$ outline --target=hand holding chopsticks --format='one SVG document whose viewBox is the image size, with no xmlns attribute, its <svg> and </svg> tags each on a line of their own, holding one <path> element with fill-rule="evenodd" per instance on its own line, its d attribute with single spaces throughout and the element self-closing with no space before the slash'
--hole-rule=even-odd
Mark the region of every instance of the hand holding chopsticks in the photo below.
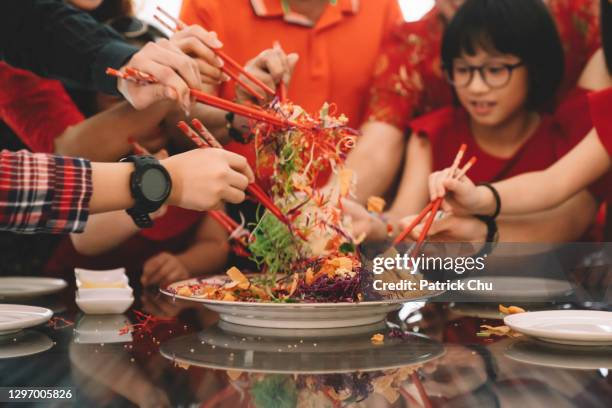
<svg viewBox="0 0 612 408">
<path fill-rule="evenodd" d="M 232 79 L 238 83 L 260 101 L 266 98 L 247 83 L 242 80 L 238 75 L 242 74 L 270 95 L 274 95 L 274 91 L 254 76 L 243 69 L 243 67 L 221 50 L 218 48 L 211 48 L 215 55 L 221 59 L 225 64 L 220 65 L 221 70 Z M 161 16 L 157 15 L 154 16 L 156 20 L 165 27 L 174 33 L 179 32 L 187 28 L 186 24 L 173 16 L 160 7 L 158 5 L 157 9 L 161 14 Z M 168 22 L 161 17 L 162 16 L 171 22 Z"/>
<path fill-rule="evenodd" d="M 223 149 L 222 145 L 219 143 L 198 119 L 192 119 L 192 125 L 197 130 L 193 130 L 188 124 L 183 121 L 179 122 L 178 125 L 179 129 L 186 135 L 200 148 L 210 148 Z M 274 203 L 270 197 L 266 194 L 260 186 L 253 182 L 248 185 L 247 190 L 251 195 L 269 211 L 280 221 L 286 225 L 291 230 L 293 230 L 290 221 Z M 305 238 L 298 234 L 303 240 Z"/>
<path fill-rule="evenodd" d="M 419 236 L 415 247 L 413 253 L 417 252 L 422 244 L 425 240 L 438 211 L 439 211 L 443 201 L 443 196 L 430 202 L 421 212 L 396 238 L 392 245 L 396 245 L 403 241 L 412 231 L 415 227 L 423 221 L 428 214 L 429 215 Z M 449 170 L 451 178 L 462 178 L 476 162 L 476 158 L 472 157 L 462 169 L 458 170 L 467 147 L 464 143 L 460 148 L 450 169 Z"/>
</svg>

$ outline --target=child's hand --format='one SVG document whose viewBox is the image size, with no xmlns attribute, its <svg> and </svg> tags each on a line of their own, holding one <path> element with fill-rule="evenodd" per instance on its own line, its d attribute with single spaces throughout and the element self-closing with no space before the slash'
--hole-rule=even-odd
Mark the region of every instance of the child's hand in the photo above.
<svg viewBox="0 0 612 408">
<path fill-rule="evenodd" d="M 148 259 L 143 266 L 143 273 L 141 278 L 141 282 L 144 287 L 148 286 L 157 285 L 163 286 L 177 281 L 190 278 L 189 272 L 176 256 L 167 252 L 162 252 Z"/>
<path fill-rule="evenodd" d="M 387 235 L 386 226 L 382 221 L 371 214 L 360 204 L 351 200 L 343 200 L 342 203 L 344 214 L 350 217 L 352 221 L 352 234 L 355 239 L 359 240 L 360 237 L 364 236 L 370 240 L 385 240 Z"/>
<path fill-rule="evenodd" d="M 429 177 L 429 185 L 430 197 L 432 201 L 441 197 L 445 198 L 443 206 L 444 211 L 459 215 L 469 215 L 478 213 L 481 204 L 477 186 L 466 176 L 457 179 L 451 178 L 450 168 L 432 173 Z"/>
</svg>

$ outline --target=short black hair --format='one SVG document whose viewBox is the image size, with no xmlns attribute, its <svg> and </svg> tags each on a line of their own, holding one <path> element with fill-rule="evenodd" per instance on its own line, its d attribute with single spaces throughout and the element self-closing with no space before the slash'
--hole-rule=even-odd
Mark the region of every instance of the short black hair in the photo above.
<svg viewBox="0 0 612 408">
<path fill-rule="evenodd" d="M 542 0 L 467 0 L 459 9 L 445 31 L 442 44 L 442 61 L 445 69 L 452 69 L 453 60 L 463 53 L 473 56 L 478 48 L 491 51 L 496 50 L 501 53 L 514 55 L 520 58 L 528 69 L 529 85 L 527 108 L 535 110 L 544 109 L 553 103 L 564 74 L 564 54 L 560 38 L 554 21 Z"/>
<path fill-rule="evenodd" d="M 605 0 L 600 0 L 601 8 L 601 12 L 600 16 L 601 20 L 601 24 L 600 28 L 603 47 L 605 58 L 606 63 L 609 74 L 612 75 L 612 6 L 609 1 Z"/>
</svg>

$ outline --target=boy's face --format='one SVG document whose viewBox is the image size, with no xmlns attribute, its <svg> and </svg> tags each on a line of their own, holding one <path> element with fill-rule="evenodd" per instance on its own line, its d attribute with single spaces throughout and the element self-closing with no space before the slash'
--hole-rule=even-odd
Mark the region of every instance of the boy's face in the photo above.
<svg viewBox="0 0 612 408">
<path fill-rule="evenodd" d="M 506 69 L 506 65 L 514 65 L 521 62 L 519 58 L 513 55 L 505 54 L 493 54 L 480 49 L 472 56 L 465 54 L 453 61 L 453 73 L 455 80 L 462 75 L 467 75 L 469 66 L 476 67 L 485 66 L 486 82 L 478 71 L 473 72 L 472 79 L 466 86 L 455 86 L 456 93 L 461 104 L 468 112 L 473 120 L 480 125 L 491 126 L 498 126 L 514 116 L 524 110 L 528 95 L 529 84 L 527 67 L 521 65 L 510 72 Z"/>
</svg>

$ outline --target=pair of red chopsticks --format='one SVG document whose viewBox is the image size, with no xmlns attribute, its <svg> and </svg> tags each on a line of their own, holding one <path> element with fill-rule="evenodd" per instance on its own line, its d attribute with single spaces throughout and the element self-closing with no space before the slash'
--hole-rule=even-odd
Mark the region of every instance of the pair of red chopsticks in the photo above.
<svg viewBox="0 0 612 408">
<path fill-rule="evenodd" d="M 240 80 L 239 74 L 243 74 L 251 81 L 262 89 L 271 96 L 275 96 L 275 91 L 253 75 L 243 69 L 241 65 L 239 64 L 220 49 L 211 48 L 216 55 L 227 64 L 221 67 L 222 71 L 239 84 L 255 97 L 260 100 L 264 100 L 266 98 L 241 79 Z M 167 12 L 157 5 L 157 10 L 174 24 L 174 26 L 164 20 L 159 16 L 155 14 L 154 18 L 173 33 L 184 29 L 187 25 Z M 233 72 L 232 68 L 237 71 L 237 73 Z"/>
<path fill-rule="evenodd" d="M 179 129 L 186 135 L 200 148 L 216 148 L 223 149 L 223 147 L 206 128 L 198 119 L 193 119 L 191 123 L 196 130 L 194 131 L 185 121 L 180 121 L 178 124 Z M 290 230 L 293 231 L 290 221 L 274 203 L 261 187 L 255 183 L 252 183 L 247 186 L 247 191 L 279 220 L 286 225 L 287 225 Z M 299 233 L 300 238 L 305 239 Z"/>
<path fill-rule="evenodd" d="M 195 97 L 199 102 L 231 112 L 255 120 L 264 122 L 281 127 L 296 127 L 304 129 L 312 129 L 313 125 L 303 124 L 277 116 L 260 109 L 235 103 L 216 96 L 210 95 L 198 90 L 190 89 L 191 95 Z M 126 67 L 124 72 L 108 67 L 105 74 L 142 84 L 152 84 L 158 82 L 156 78 L 149 74 L 140 71 L 130 67 Z"/>
<path fill-rule="evenodd" d="M 416 253 L 426 238 L 430 228 L 440 208 L 443 201 L 443 196 L 429 203 L 421 212 L 396 238 L 392 245 L 396 245 L 403 241 L 422 220 L 429 214 L 429 215 L 419 236 L 415 247 L 412 253 Z M 451 167 L 451 177 L 458 179 L 463 177 L 475 163 L 477 159 L 473 157 L 457 172 L 467 148 L 467 144 L 462 144 L 457 154 Z"/>
</svg>

